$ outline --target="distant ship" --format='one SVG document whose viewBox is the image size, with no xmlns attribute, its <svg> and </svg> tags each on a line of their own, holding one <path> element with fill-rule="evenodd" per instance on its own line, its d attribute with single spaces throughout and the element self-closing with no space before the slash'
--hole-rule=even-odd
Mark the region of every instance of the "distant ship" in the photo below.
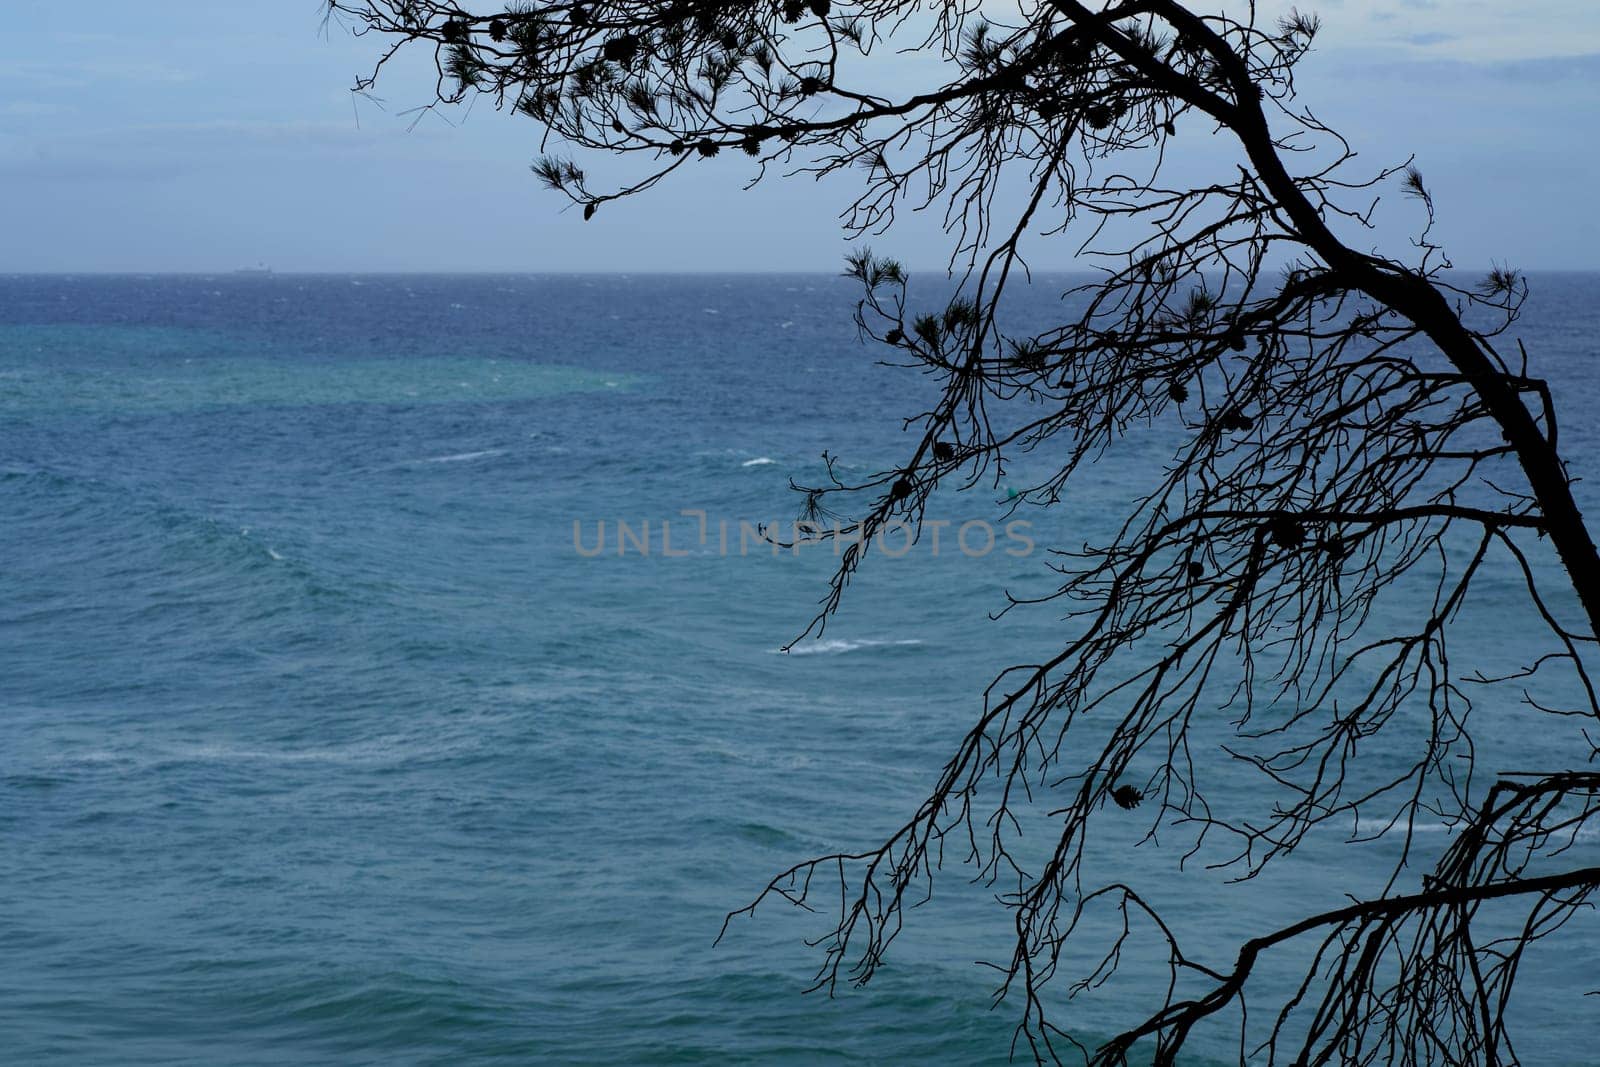
<svg viewBox="0 0 1600 1067">
<path fill-rule="evenodd" d="M 272 268 L 263 263 L 258 263 L 255 267 L 238 269 L 233 272 L 237 275 L 269 275 L 273 273 Z"/>
</svg>

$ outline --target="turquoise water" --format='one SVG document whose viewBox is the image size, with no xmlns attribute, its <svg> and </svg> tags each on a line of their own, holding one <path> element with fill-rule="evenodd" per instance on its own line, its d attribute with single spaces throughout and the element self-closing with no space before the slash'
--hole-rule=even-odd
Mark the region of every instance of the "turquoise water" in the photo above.
<svg viewBox="0 0 1600 1067">
<path fill-rule="evenodd" d="M 824 447 L 862 471 L 894 467 L 925 383 L 874 363 L 849 324 L 854 283 L 830 277 L 230 277 L 0 278 L 0 1007 L 0 1060 L 21 1063 L 1004 1063 L 1016 1015 L 975 960 L 1005 956 L 1009 917 L 955 868 L 872 986 L 831 999 L 807 995 L 815 920 L 772 909 L 712 946 L 721 921 L 779 870 L 813 853 L 873 843 L 907 815 L 960 735 L 993 671 L 1060 641 L 1051 609 L 985 621 L 1002 596 L 1051 588 L 1044 556 L 915 551 L 868 568 L 824 638 L 780 656 L 822 594 L 831 556 L 738 551 L 738 523 L 794 519 L 788 478 L 817 478 Z M 1108 826 L 1099 868 L 1180 906 L 1196 953 L 1221 966 L 1238 940 L 1358 891 L 1399 852 L 1384 841 L 1330 868 L 1331 841 L 1234 891 L 1203 871 L 1176 876 L 1174 851 L 1141 846 L 1133 822 Z M 1539 369 L 1559 381 L 1564 445 L 1580 475 L 1596 468 L 1600 276 L 1538 276 L 1524 334 Z M 1527 1063 L 1569 1063 L 1574 1037 L 1596 1032 L 1595 923 L 1582 919 L 1529 966 L 1520 1010 Z M 1078 542 L 1113 519 L 1131 478 L 1161 462 L 1168 444 L 1147 435 L 1083 476 L 1065 506 L 1032 521 L 1039 544 Z M 1485 702 L 1481 759 L 1568 767 L 1584 757 L 1571 734 L 1525 730 L 1511 702 Z M 1514 581 L 1493 579 L 1462 621 L 1464 649 L 1516 654 L 1526 615 Z M 1130 1018 L 1141 989 L 1119 984 L 1058 1008 L 1088 1041 Z M 999 488 L 941 504 L 955 520 L 999 520 Z M 616 522 L 653 528 L 653 555 L 616 554 Z M 1025 313 L 1045 316 L 1059 284 L 1045 279 Z M 1220 1029 L 1197 1046 L 1224 1058 L 1230 1036 Z M 1569 859 L 1596 863 L 1597 843 L 1582 839 Z M 661 557 L 662 521 L 684 556 Z M 610 551 L 585 557 L 603 520 Z M 1251 796 L 1243 775 L 1220 795 Z"/>
</svg>

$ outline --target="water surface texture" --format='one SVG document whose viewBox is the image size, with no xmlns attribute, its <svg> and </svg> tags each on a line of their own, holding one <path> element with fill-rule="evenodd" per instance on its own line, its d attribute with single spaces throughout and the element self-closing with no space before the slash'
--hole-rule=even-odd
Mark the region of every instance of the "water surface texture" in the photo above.
<svg viewBox="0 0 1600 1067">
<path fill-rule="evenodd" d="M 816 852 L 873 843 L 909 813 L 966 726 L 993 671 L 1061 640 L 1053 608 L 986 621 L 1005 589 L 1035 594 L 1051 586 L 1044 556 L 917 552 L 870 566 L 822 639 L 781 655 L 823 594 L 829 554 L 740 553 L 737 522 L 792 520 L 800 509 L 787 480 L 819 477 L 825 447 L 857 472 L 893 468 L 909 446 L 899 424 L 927 394 L 917 374 L 876 366 L 852 326 L 853 282 L 813 276 L 0 278 L 0 1061 L 19 1064 L 1004 1063 L 1016 1009 L 989 1009 L 995 976 L 973 961 L 1005 957 L 1008 916 L 954 868 L 872 986 L 833 998 L 801 995 L 817 959 L 800 941 L 821 931 L 815 919 L 774 909 L 713 948 L 720 921 L 779 869 Z M 1243 891 L 1173 878 L 1174 850 L 1141 846 L 1131 817 L 1108 825 L 1107 873 L 1182 899 L 1201 959 L 1225 967 L 1238 940 L 1355 892 L 1399 846 L 1372 845 L 1357 863 L 1294 858 Z M 1595 457 L 1600 276 L 1539 276 L 1523 330 L 1536 370 L 1558 380 L 1564 447 L 1580 475 L 1600 476 Z M 1560 1064 L 1600 1027 L 1594 921 L 1582 919 L 1530 964 L 1521 1006 L 1525 1061 Z M 1035 523 L 1038 540 L 1073 544 L 1116 517 L 1133 474 L 1160 462 L 1171 442 L 1137 438 Z M 1486 749 L 1561 767 L 1583 761 L 1566 734 L 1517 735 L 1511 710 L 1486 701 L 1476 720 Z M 1514 653 L 1533 631 L 1514 581 L 1487 581 L 1460 625 Z M 1060 1005 L 1060 1020 L 1093 1040 L 1142 1002 L 1135 984 Z M 939 504 L 957 519 L 998 519 L 1003 484 Z M 616 554 L 617 521 L 652 524 L 653 555 Z M 1044 317 L 1063 281 L 1041 279 L 1025 312 Z M 573 544 L 574 521 L 591 547 L 604 520 L 609 550 L 588 559 Z M 1584 838 L 1568 856 L 1573 866 L 1600 861 L 1600 845 Z M 684 508 L 706 511 L 711 535 L 703 545 Z M 684 556 L 660 556 L 661 521 Z M 1222 1030 L 1202 1049 L 1228 1055 Z"/>
</svg>

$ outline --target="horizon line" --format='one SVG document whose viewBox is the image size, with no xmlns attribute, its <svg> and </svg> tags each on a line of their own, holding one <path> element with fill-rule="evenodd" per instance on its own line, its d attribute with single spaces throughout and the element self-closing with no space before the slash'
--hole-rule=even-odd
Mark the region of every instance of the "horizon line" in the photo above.
<svg viewBox="0 0 1600 1067">
<path fill-rule="evenodd" d="M 629 269 L 607 268 L 583 269 L 419 269 L 259 270 L 238 268 L 166 270 L 106 269 L 67 270 L 0 270 L 0 278 L 114 277 L 239 278 L 371 276 L 409 277 L 569 276 L 751 276 L 816 275 L 850 277 L 847 273 L 836 268 L 796 267 L 780 269 L 661 269 L 651 268 Z M 1535 266 L 1514 268 L 1522 274 L 1600 274 L 1600 265 L 1549 267 Z M 1033 275 L 1101 275 L 1103 270 L 1091 267 L 1038 267 L 1030 269 Z M 958 272 L 945 267 L 902 266 L 909 273 L 941 275 L 954 278 Z M 1453 266 L 1440 272 L 1445 274 L 1484 273 L 1499 265 L 1476 267 Z"/>
</svg>

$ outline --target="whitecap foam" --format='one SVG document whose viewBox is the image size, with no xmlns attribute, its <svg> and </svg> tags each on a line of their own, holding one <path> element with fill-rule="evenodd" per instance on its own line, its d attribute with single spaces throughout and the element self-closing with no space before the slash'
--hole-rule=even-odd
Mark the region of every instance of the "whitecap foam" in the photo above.
<svg viewBox="0 0 1600 1067">
<path fill-rule="evenodd" d="M 1351 836 L 1364 839 L 1386 838 L 1403 839 L 1408 832 L 1413 835 L 1454 835 L 1462 831 L 1469 823 L 1465 820 L 1457 824 L 1417 821 L 1408 826 L 1403 818 L 1390 825 L 1389 820 L 1356 821 Z M 1569 830 L 1551 835 L 1551 842 L 1557 843 L 1570 837 L 1573 841 L 1586 842 L 1600 839 L 1600 827 L 1582 826 L 1573 831 Z"/>
<path fill-rule="evenodd" d="M 92 764 L 117 764 L 139 769 L 175 762 L 213 764 L 255 763 L 274 764 L 394 765 L 477 747 L 477 741 L 420 742 L 413 739 L 395 735 L 339 744 L 301 747 L 279 746 L 257 746 L 224 742 L 210 742 L 151 744 L 135 743 L 122 747 L 61 754 L 48 762 L 57 765 Z"/>
<path fill-rule="evenodd" d="M 444 463 L 470 461 L 470 460 L 501 455 L 505 454 L 503 449 L 491 449 L 486 450 L 432 457 L 418 461 L 428 463 Z"/>
<path fill-rule="evenodd" d="M 917 646 L 923 643 L 920 639 L 900 639 L 896 640 L 874 639 L 847 640 L 842 639 L 826 639 L 795 646 L 787 650 L 788 655 L 840 654 L 868 648 Z M 769 650 L 773 654 L 783 654 L 786 650 L 780 648 Z"/>
<path fill-rule="evenodd" d="M 774 464 L 776 462 L 773 458 L 763 456 L 746 461 L 741 463 L 741 467 L 747 468 L 752 467 Z"/>
</svg>

